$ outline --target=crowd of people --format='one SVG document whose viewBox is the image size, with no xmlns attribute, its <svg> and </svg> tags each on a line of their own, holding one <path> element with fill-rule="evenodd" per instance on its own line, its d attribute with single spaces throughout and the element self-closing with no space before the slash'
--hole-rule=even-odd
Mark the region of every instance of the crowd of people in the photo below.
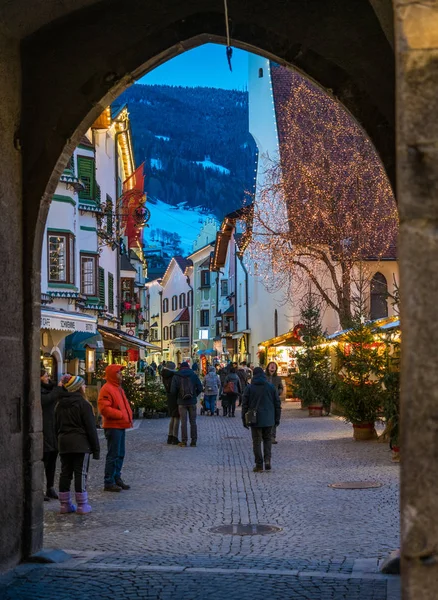
<svg viewBox="0 0 438 600">
<path fill-rule="evenodd" d="M 201 413 L 208 416 L 220 415 L 220 407 L 225 417 L 236 417 L 236 405 L 241 406 L 242 425 L 247 429 L 251 429 L 256 472 L 271 469 L 271 445 L 276 442 L 276 430 L 280 422 L 283 385 L 274 362 L 269 363 L 265 371 L 260 366 L 252 369 L 244 362 L 210 366 L 201 380 L 197 363 L 191 368 L 188 362 L 183 362 L 177 367 L 173 361 L 165 361 L 154 369 L 162 379 L 166 391 L 170 421 L 167 440 L 168 444 L 187 447 L 190 439 L 190 447 L 196 447 L 198 438 L 197 417 L 198 403 L 202 393 Z M 40 375 L 44 446 L 43 460 L 46 478 L 45 500 L 60 499 L 60 514 L 72 513 L 87 514 L 92 510 L 88 497 L 87 482 L 90 458 L 100 460 L 100 448 L 94 412 L 86 397 L 84 378 L 77 375 L 64 374 L 57 387 L 50 380 L 47 372 L 42 370 Z M 131 488 L 121 477 L 125 454 L 125 440 L 126 430 L 133 427 L 133 415 L 130 404 L 123 389 L 123 365 L 111 364 L 105 370 L 106 382 L 99 391 L 98 406 L 107 446 L 104 474 L 104 491 L 117 493 Z M 61 463 L 58 494 L 55 489 L 55 474 L 58 455 Z M 74 481 L 75 502 L 70 492 Z"/>
</svg>

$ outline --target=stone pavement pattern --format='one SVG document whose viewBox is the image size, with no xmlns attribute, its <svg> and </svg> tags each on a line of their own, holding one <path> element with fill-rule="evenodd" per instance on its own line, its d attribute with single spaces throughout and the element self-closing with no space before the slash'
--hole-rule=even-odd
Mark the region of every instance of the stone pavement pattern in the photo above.
<svg viewBox="0 0 438 600">
<path fill-rule="evenodd" d="M 86 516 L 73 515 L 59 516 L 57 502 L 46 503 L 45 547 L 62 548 L 72 554 L 75 559 L 62 565 L 46 567 L 27 565 L 8 587 L 7 598 L 40 598 L 61 598 L 60 589 L 70 589 L 68 598 L 113 598 L 116 590 L 119 598 L 259 598 L 308 598 L 312 600 L 351 598 L 386 600 L 387 579 L 375 574 L 379 560 L 399 545 L 398 481 L 399 465 L 392 463 L 385 444 L 353 442 L 350 426 L 335 418 L 305 418 L 301 411 L 286 404 L 278 434 L 279 445 L 273 446 L 273 471 L 254 474 L 250 435 L 242 426 L 239 413 L 234 419 L 219 417 L 198 417 L 199 438 L 197 448 L 182 448 L 166 445 L 168 419 L 141 420 L 137 429 L 128 433 L 124 477 L 132 486 L 131 490 L 112 495 L 102 491 L 103 461 L 92 461 L 89 484 L 93 513 Z M 269 535 L 239 536 L 212 534 L 208 528 L 229 523 L 259 523 L 280 526 L 281 532 Z M 335 490 L 328 487 L 331 482 L 371 480 L 384 483 L 382 488 L 363 490 Z M 109 584 L 108 570 L 117 575 L 117 583 Z M 85 584 L 89 592 L 81 596 Z"/>
</svg>

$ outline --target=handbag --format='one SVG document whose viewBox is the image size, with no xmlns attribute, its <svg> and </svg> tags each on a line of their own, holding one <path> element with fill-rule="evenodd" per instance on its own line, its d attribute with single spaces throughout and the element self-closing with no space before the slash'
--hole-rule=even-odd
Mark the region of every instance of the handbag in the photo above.
<svg viewBox="0 0 438 600">
<path fill-rule="evenodd" d="M 260 399 L 259 399 L 255 407 L 256 408 L 248 408 L 248 410 L 245 414 L 245 424 L 249 426 L 253 425 L 257 425 L 257 413 L 260 401 Z"/>
</svg>

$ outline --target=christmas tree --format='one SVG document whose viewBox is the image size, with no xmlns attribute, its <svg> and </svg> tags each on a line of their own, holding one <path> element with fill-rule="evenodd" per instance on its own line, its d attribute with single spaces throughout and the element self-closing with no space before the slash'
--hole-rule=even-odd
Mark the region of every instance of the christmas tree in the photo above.
<svg viewBox="0 0 438 600">
<path fill-rule="evenodd" d="M 315 295 L 310 290 L 305 298 L 300 314 L 302 326 L 301 330 L 304 346 L 303 351 L 298 353 L 297 358 L 298 372 L 294 378 L 295 395 L 300 398 L 303 406 L 322 406 L 326 412 L 330 413 L 331 397 L 331 385 L 332 381 L 329 352 L 328 348 L 320 345 L 324 340 L 321 321 L 321 311 Z"/>
</svg>

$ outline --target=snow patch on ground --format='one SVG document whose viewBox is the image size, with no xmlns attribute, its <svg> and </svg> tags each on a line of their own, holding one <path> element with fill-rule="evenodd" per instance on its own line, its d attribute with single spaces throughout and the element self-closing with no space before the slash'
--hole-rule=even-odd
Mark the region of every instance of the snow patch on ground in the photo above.
<svg viewBox="0 0 438 600">
<path fill-rule="evenodd" d="M 228 175 L 230 174 L 230 170 L 220 165 L 218 165 L 214 163 L 209 160 L 205 160 L 203 161 L 196 161 L 196 164 L 201 165 L 206 169 L 211 169 L 219 171 L 224 174 Z"/>
<path fill-rule="evenodd" d="M 180 235 L 183 252 L 185 256 L 192 253 L 193 243 L 207 218 L 215 218 L 214 215 L 201 212 L 200 207 L 186 207 L 186 202 L 182 202 L 177 206 L 172 206 L 157 199 L 154 199 L 146 204 L 151 213 L 151 217 L 148 223 L 149 227 L 144 229 L 144 240 L 147 245 L 160 246 L 151 241 L 150 235 L 151 229 L 162 229 L 172 233 L 176 233 Z"/>
</svg>

